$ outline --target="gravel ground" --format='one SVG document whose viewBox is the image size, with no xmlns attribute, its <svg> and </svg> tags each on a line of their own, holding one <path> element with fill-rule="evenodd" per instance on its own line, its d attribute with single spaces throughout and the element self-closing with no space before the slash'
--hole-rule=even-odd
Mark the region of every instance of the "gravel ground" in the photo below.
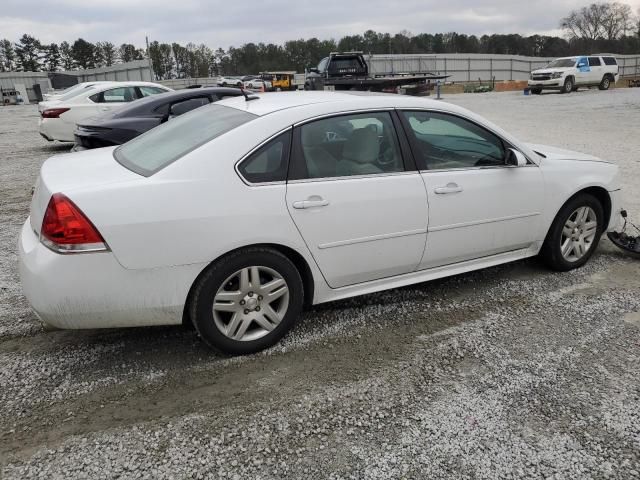
<svg viewBox="0 0 640 480">
<path fill-rule="evenodd" d="M 16 264 L 16 236 L 28 212 L 29 192 L 44 159 L 67 148 L 46 143 L 37 135 L 35 106 L 0 108 L 0 386 L 0 478 L 299 478 L 366 479 L 593 478 L 640 478 L 640 278 L 637 260 L 626 257 L 604 240 L 589 265 L 564 275 L 547 271 L 533 259 L 429 283 L 320 306 L 307 312 L 299 326 L 277 347 L 257 355 L 231 359 L 216 356 L 203 347 L 192 332 L 179 327 L 89 331 L 43 331 L 21 295 Z M 449 101 L 469 107 L 527 140 L 590 152 L 620 164 L 627 205 L 632 213 L 639 212 L 640 88 L 529 97 L 514 93 L 448 96 Z"/>
</svg>

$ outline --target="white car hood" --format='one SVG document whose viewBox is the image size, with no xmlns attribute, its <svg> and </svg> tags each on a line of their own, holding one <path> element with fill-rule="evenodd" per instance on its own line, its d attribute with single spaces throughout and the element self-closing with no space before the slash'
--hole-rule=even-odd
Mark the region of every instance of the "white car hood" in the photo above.
<svg viewBox="0 0 640 480">
<path fill-rule="evenodd" d="M 613 163 L 588 154 L 559 148 L 551 146 L 538 144 L 527 144 L 528 147 L 535 152 L 544 156 L 544 160 L 558 161 L 563 160 L 584 161 L 608 163 Z"/>
<path fill-rule="evenodd" d="M 535 70 L 530 73 L 535 74 L 546 74 L 550 73 L 561 72 L 561 73 L 566 71 L 570 68 L 568 67 L 563 67 L 559 68 L 547 68 Z"/>
</svg>

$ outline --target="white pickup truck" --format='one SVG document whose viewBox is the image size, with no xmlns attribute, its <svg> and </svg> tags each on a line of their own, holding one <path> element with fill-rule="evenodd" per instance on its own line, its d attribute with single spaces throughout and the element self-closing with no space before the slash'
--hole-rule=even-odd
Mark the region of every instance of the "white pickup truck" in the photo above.
<svg viewBox="0 0 640 480">
<path fill-rule="evenodd" d="M 615 57 L 611 56 L 595 55 L 591 56 L 579 56 L 558 58 L 545 67 L 531 72 L 528 83 L 531 93 L 540 94 L 543 89 L 553 89 L 558 90 L 562 93 L 569 93 L 576 90 L 580 87 L 597 86 L 602 90 L 607 90 L 611 84 L 617 82 L 619 75 L 619 69 Z"/>
</svg>

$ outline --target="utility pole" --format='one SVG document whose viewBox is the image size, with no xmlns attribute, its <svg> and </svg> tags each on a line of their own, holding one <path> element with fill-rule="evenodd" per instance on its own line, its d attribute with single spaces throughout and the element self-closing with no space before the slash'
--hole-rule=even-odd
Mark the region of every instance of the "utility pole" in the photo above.
<svg viewBox="0 0 640 480">
<path fill-rule="evenodd" d="M 146 48 L 148 61 L 150 72 L 151 77 L 151 81 L 156 81 L 155 77 L 151 59 L 150 54 L 149 41 L 148 36 L 145 36 L 146 44 Z"/>
</svg>

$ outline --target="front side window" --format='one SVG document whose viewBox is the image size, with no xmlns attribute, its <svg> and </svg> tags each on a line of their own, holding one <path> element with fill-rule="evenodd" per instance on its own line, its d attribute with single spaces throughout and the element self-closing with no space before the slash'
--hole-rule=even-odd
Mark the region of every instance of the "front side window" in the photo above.
<svg viewBox="0 0 640 480">
<path fill-rule="evenodd" d="M 253 114 L 233 108 L 213 104 L 194 111 L 192 114 L 178 117 L 151 130 L 118 147 L 114 152 L 115 159 L 125 167 L 141 175 L 148 176 L 152 175 L 183 156 L 219 136 L 258 117 Z"/>
<path fill-rule="evenodd" d="M 241 163 L 238 168 L 241 175 L 250 183 L 261 183 L 282 181 L 286 181 L 291 136 L 291 132 L 287 131 L 269 142 L 260 148 Z"/>
<path fill-rule="evenodd" d="M 296 161 L 295 178 L 319 178 L 379 174 L 403 171 L 404 167 L 396 133 L 390 114 L 387 111 L 340 116 L 314 121 L 301 126 L 299 131 L 300 145 L 296 152 Z"/>
<path fill-rule="evenodd" d="M 499 137 L 472 122 L 457 116 L 437 112 L 415 111 L 406 111 L 402 113 L 409 131 L 416 160 L 420 169 L 445 169 L 468 168 L 487 166 L 505 166 L 505 145 Z"/>
<path fill-rule="evenodd" d="M 601 62 L 599 58 L 597 57 L 588 57 L 588 62 L 589 66 L 601 66 Z"/>
</svg>

